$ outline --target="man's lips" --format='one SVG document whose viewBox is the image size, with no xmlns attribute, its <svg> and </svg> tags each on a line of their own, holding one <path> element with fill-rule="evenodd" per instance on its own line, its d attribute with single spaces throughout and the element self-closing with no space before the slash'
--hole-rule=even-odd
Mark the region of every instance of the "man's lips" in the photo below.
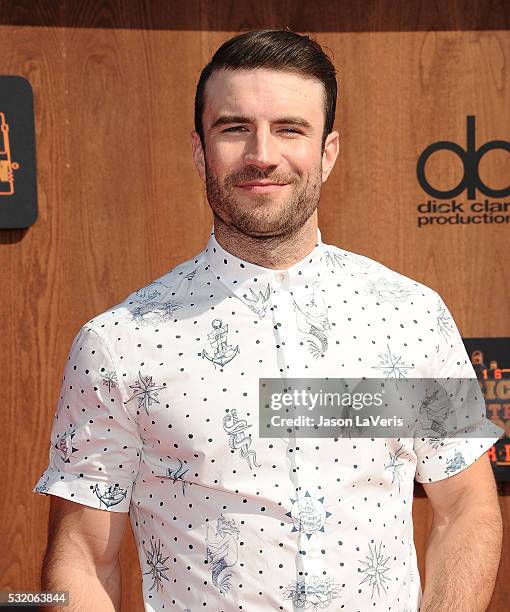
<svg viewBox="0 0 510 612">
<path fill-rule="evenodd" d="M 271 183 L 263 182 L 265 183 L 256 182 L 252 182 L 235 186 L 247 191 L 254 193 L 267 193 L 277 191 L 281 189 L 288 184 L 275 183 Z"/>
</svg>

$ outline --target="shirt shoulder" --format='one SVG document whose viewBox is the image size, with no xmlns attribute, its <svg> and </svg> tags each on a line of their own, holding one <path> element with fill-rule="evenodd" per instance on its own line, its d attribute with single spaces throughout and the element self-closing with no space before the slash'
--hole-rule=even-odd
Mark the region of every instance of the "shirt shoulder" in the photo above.
<svg viewBox="0 0 510 612">
<path fill-rule="evenodd" d="M 189 295 L 190 284 L 200 278 L 202 274 L 207 273 L 207 265 L 204 259 L 204 251 L 179 264 L 164 274 L 130 293 L 119 303 L 96 315 L 83 326 L 88 327 L 100 334 L 106 336 L 117 327 L 126 325 L 144 327 L 148 325 L 153 326 L 170 320 L 176 311 L 181 308 L 183 295 Z"/>
<path fill-rule="evenodd" d="M 439 297 L 436 291 L 430 287 L 387 266 L 380 262 L 363 255 L 349 251 L 333 245 L 325 245 L 325 261 L 327 266 L 341 267 L 344 274 L 348 274 L 349 277 L 358 283 L 364 294 L 372 294 L 379 302 L 389 302 L 395 305 L 405 302 L 412 296 L 416 300 L 420 299 L 428 304 L 437 301 Z"/>
</svg>

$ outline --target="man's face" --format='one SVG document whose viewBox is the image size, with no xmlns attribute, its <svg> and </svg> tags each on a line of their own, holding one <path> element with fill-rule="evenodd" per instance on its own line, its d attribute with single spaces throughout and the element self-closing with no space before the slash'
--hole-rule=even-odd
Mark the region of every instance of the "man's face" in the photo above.
<svg viewBox="0 0 510 612">
<path fill-rule="evenodd" d="M 338 152 L 338 134 L 334 132 L 328 136 L 323 154 L 321 149 L 324 120 L 323 86 L 320 82 L 289 73 L 265 69 L 250 70 L 221 70 L 213 73 L 206 85 L 203 120 L 205 147 L 203 152 L 198 133 L 192 132 L 192 141 L 194 161 L 202 178 L 206 183 L 207 197 L 214 212 L 225 224 L 251 236 L 275 236 L 290 233 L 303 225 L 316 209 L 320 196 L 321 186 L 331 171 Z"/>
</svg>

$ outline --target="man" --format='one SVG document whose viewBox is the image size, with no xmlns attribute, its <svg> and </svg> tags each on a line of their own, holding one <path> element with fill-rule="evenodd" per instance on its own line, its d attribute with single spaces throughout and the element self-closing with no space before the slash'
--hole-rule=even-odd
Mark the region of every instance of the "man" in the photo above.
<svg viewBox="0 0 510 612">
<path fill-rule="evenodd" d="M 45 588 L 70 590 L 71 610 L 114 610 L 120 606 L 119 552 L 128 509 L 138 549 L 146 610 L 332 610 L 418 610 L 422 596 L 413 541 L 412 508 L 414 478 L 423 483 L 435 513 L 427 551 L 427 579 L 421 610 L 438 612 L 455 607 L 467 612 L 485 610 L 493 589 L 501 545 L 501 517 L 486 451 L 497 438 L 451 438 L 431 445 L 431 439 L 263 437 L 257 434 L 259 378 L 366 376 L 396 378 L 474 376 L 458 332 L 442 300 L 434 291 L 369 259 L 323 243 L 316 222 L 321 187 L 333 169 L 339 150 L 339 134 L 333 130 L 336 95 L 335 69 L 317 43 L 293 31 L 250 31 L 225 42 L 204 70 L 197 88 L 193 157 L 214 214 L 214 228 L 205 250 L 84 325 L 71 348 L 52 434 L 50 464 L 35 489 L 52 496 L 49 544 L 43 572 Z"/>
</svg>

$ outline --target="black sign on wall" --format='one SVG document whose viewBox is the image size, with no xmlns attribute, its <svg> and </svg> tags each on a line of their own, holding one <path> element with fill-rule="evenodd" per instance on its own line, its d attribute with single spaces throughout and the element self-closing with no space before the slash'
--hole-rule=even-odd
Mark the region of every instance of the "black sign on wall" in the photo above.
<svg viewBox="0 0 510 612">
<path fill-rule="evenodd" d="M 495 189 L 485 184 L 480 177 L 479 166 L 482 157 L 491 150 L 498 149 L 504 150 L 510 153 L 510 142 L 502 140 L 495 140 L 487 142 L 476 149 L 475 130 L 475 116 L 467 116 L 467 144 L 465 149 L 456 142 L 444 141 L 436 142 L 428 146 L 420 155 L 417 165 L 417 177 L 421 186 L 429 195 L 442 199 L 455 198 L 467 190 L 468 200 L 475 200 L 477 190 L 485 196 L 496 198 L 510 197 L 510 185 L 502 189 Z M 425 168 L 426 162 L 433 153 L 443 150 L 449 150 L 458 156 L 463 164 L 464 172 L 462 180 L 455 186 L 448 190 L 439 190 L 431 185 L 426 177 Z"/>
<path fill-rule="evenodd" d="M 0 229 L 23 228 L 31 226 L 37 218 L 37 193 L 33 94 L 31 84 L 21 76 L 0 76 Z"/>
</svg>

